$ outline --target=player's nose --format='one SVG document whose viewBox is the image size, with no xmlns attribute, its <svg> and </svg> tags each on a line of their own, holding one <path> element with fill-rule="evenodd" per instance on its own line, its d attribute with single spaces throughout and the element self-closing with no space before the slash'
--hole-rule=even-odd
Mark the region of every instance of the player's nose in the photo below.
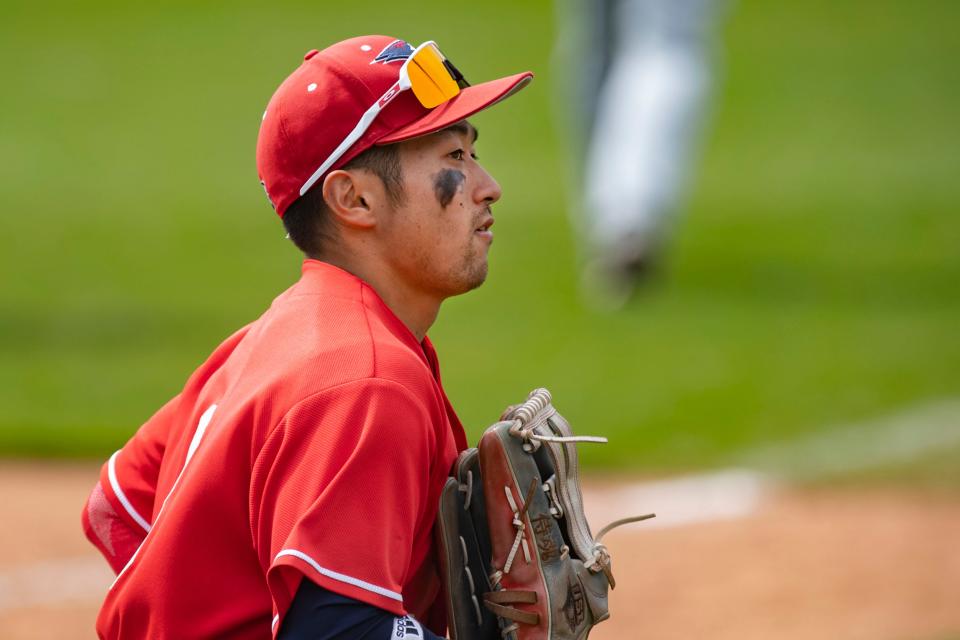
<svg viewBox="0 0 960 640">
<path fill-rule="evenodd" d="M 474 192 L 474 200 L 479 204 L 484 204 L 488 206 L 498 201 L 502 195 L 502 190 L 498 182 L 481 166 L 477 163 L 478 178 Z"/>
</svg>

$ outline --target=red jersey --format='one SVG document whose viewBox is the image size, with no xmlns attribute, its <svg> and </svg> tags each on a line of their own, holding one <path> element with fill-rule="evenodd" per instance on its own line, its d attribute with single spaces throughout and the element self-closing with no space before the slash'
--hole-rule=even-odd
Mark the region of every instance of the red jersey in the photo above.
<svg viewBox="0 0 960 640">
<path fill-rule="evenodd" d="M 458 452 L 467 447 L 464 432 L 442 389 L 435 352 L 427 339 L 420 343 L 366 283 L 326 263 L 306 259 L 300 281 L 276 299 L 265 315 L 227 339 L 191 377 L 182 392 L 148 421 L 104 466 L 97 501 L 144 538 L 129 557 L 111 546 L 109 533 L 84 516 L 90 537 L 116 565 L 125 562 L 100 611 L 96 628 L 102 638 L 265 638 L 275 633 L 304 575 L 324 588 L 401 615 L 411 614 L 441 634 L 445 626 L 432 535 L 440 491 Z"/>
</svg>

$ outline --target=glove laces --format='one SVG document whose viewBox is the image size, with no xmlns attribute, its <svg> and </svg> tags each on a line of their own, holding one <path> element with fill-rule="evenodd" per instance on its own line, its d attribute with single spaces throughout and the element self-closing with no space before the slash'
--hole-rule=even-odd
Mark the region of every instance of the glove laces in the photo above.
<svg viewBox="0 0 960 640">
<path fill-rule="evenodd" d="M 513 421 L 509 433 L 524 440 L 523 448 L 529 453 L 537 450 L 543 442 L 558 445 L 563 448 L 575 443 L 609 443 L 606 437 L 576 436 L 569 432 L 569 428 L 558 430 L 562 435 L 543 434 L 543 419 L 535 419 L 551 406 L 552 396 L 546 388 L 539 388 L 530 393 L 527 400 L 519 406 L 509 408 L 501 418 Z M 653 518 L 656 514 L 650 513 L 615 520 L 602 528 L 595 537 L 590 536 L 585 520 L 578 531 L 572 532 L 577 538 L 574 545 L 582 550 L 586 566 L 593 572 L 604 572 L 611 586 L 616 587 L 610 566 L 610 555 L 605 545 L 600 542 L 604 535 L 620 526 Z M 542 486 L 551 503 L 551 512 L 557 520 L 564 516 L 563 501 L 557 493 L 566 478 L 554 476 Z M 575 462 L 574 467 L 565 470 L 558 469 L 558 474 L 576 473 Z M 518 512 L 508 491 L 508 498 L 515 516 Z M 517 545 L 516 540 L 508 560 L 513 560 Z M 518 528 L 518 539 L 523 537 L 522 522 Z M 572 448 L 567 450 L 574 461 L 576 456 Z M 515 527 L 521 518 L 514 518 Z M 533 495 L 531 491 L 527 500 Z"/>
</svg>

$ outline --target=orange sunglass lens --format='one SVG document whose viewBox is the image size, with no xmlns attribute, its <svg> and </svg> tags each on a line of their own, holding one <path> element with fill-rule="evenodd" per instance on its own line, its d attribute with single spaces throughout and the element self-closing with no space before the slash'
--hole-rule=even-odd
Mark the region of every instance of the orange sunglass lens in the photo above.
<svg viewBox="0 0 960 640">
<path fill-rule="evenodd" d="M 444 64 L 444 57 L 435 46 L 431 45 L 423 48 L 408 62 L 407 69 L 413 92 L 423 106 L 429 108 L 433 108 L 458 95 L 460 88 Z"/>
</svg>

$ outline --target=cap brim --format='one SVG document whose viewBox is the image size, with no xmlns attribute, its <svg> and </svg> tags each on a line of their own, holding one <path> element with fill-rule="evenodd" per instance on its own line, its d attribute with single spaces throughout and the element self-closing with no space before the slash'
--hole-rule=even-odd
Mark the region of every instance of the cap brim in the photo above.
<svg viewBox="0 0 960 640">
<path fill-rule="evenodd" d="M 434 108 L 424 117 L 379 139 L 375 144 L 381 145 L 393 143 L 429 134 L 447 127 L 491 106 L 517 92 L 532 81 L 533 75 L 530 71 L 517 74 L 464 88 L 455 98 Z"/>
</svg>

